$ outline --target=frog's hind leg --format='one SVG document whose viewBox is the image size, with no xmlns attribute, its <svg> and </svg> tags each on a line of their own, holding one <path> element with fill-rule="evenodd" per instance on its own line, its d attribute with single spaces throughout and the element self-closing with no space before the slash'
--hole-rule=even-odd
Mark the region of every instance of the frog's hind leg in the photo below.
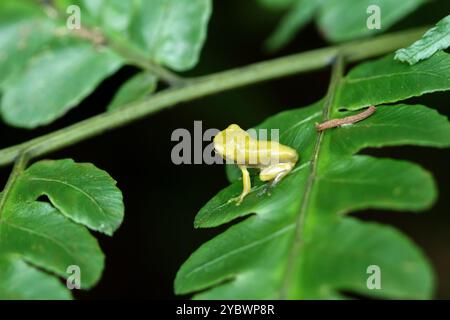
<svg viewBox="0 0 450 320">
<path fill-rule="evenodd" d="M 272 181 L 265 188 L 262 192 L 263 193 L 267 192 L 268 191 L 282 180 L 293 168 L 295 164 L 289 163 L 279 163 L 274 165 L 273 165 L 266 168 L 262 170 L 261 171 L 259 176 L 261 181 Z"/>
<path fill-rule="evenodd" d="M 283 163 L 283 169 L 285 170 L 281 170 L 276 176 L 270 184 L 271 187 L 275 186 L 277 184 L 287 175 L 291 172 L 295 165 L 296 164 L 290 163 Z"/>
</svg>

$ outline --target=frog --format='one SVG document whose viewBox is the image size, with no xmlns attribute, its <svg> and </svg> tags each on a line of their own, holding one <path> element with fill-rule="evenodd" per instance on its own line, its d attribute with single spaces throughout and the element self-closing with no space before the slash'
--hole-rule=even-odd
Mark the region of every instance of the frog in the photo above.
<svg viewBox="0 0 450 320">
<path fill-rule="evenodd" d="M 241 193 L 238 197 L 230 199 L 228 202 L 236 202 L 236 205 L 240 205 L 244 199 L 251 191 L 251 183 L 250 174 L 247 168 L 256 168 L 260 170 L 259 175 L 259 179 L 264 182 L 270 182 L 268 187 L 271 188 L 278 184 L 282 179 L 292 171 L 299 159 L 299 153 L 294 149 L 276 141 L 264 140 L 259 140 L 253 137 L 246 131 L 236 124 L 231 124 L 227 128 L 215 135 L 213 142 L 215 152 L 224 159 L 237 165 L 242 173 L 243 189 Z"/>
</svg>

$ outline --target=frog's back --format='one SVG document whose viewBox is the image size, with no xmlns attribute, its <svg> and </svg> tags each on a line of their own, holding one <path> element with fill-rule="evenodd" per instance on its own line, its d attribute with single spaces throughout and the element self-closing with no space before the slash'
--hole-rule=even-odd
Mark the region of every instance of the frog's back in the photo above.
<svg viewBox="0 0 450 320">
<path fill-rule="evenodd" d="M 240 164 L 246 164 L 246 149 L 248 149 L 252 139 L 248 133 L 235 124 L 232 124 L 222 131 L 217 134 L 214 139 L 214 148 L 221 156 L 225 158 L 233 161 Z"/>
</svg>

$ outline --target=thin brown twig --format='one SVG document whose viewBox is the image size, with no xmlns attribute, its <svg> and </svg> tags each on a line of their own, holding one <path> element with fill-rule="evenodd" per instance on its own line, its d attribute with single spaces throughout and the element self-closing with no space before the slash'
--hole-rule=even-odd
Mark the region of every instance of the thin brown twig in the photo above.
<svg viewBox="0 0 450 320">
<path fill-rule="evenodd" d="M 334 119 L 326 121 L 320 124 L 318 122 L 316 125 L 316 130 L 318 131 L 322 131 L 331 128 L 338 127 L 343 125 L 352 124 L 363 120 L 367 118 L 373 114 L 376 110 L 376 106 L 369 106 L 367 109 L 360 113 L 352 116 L 348 116 L 340 119 Z"/>
</svg>

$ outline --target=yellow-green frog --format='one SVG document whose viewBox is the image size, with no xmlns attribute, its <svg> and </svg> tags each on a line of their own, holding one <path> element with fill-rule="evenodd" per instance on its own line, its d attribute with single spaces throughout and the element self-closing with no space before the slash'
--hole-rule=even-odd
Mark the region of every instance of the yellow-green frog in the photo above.
<svg viewBox="0 0 450 320">
<path fill-rule="evenodd" d="M 299 157 L 297 152 L 294 149 L 274 141 L 258 140 L 252 138 L 250 134 L 242 129 L 237 124 L 231 124 L 230 126 L 216 135 L 213 142 L 215 151 L 223 158 L 237 164 L 242 172 L 243 184 L 243 190 L 240 196 L 236 198 L 230 199 L 230 201 L 237 201 L 238 206 L 246 196 L 251 192 L 251 182 L 249 173 L 247 168 L 257 168 L 261 170 L 259 176 L 262 181 L 272 181 L 271 186 L 275 185 L 293 169 Z"/>
</svg>

